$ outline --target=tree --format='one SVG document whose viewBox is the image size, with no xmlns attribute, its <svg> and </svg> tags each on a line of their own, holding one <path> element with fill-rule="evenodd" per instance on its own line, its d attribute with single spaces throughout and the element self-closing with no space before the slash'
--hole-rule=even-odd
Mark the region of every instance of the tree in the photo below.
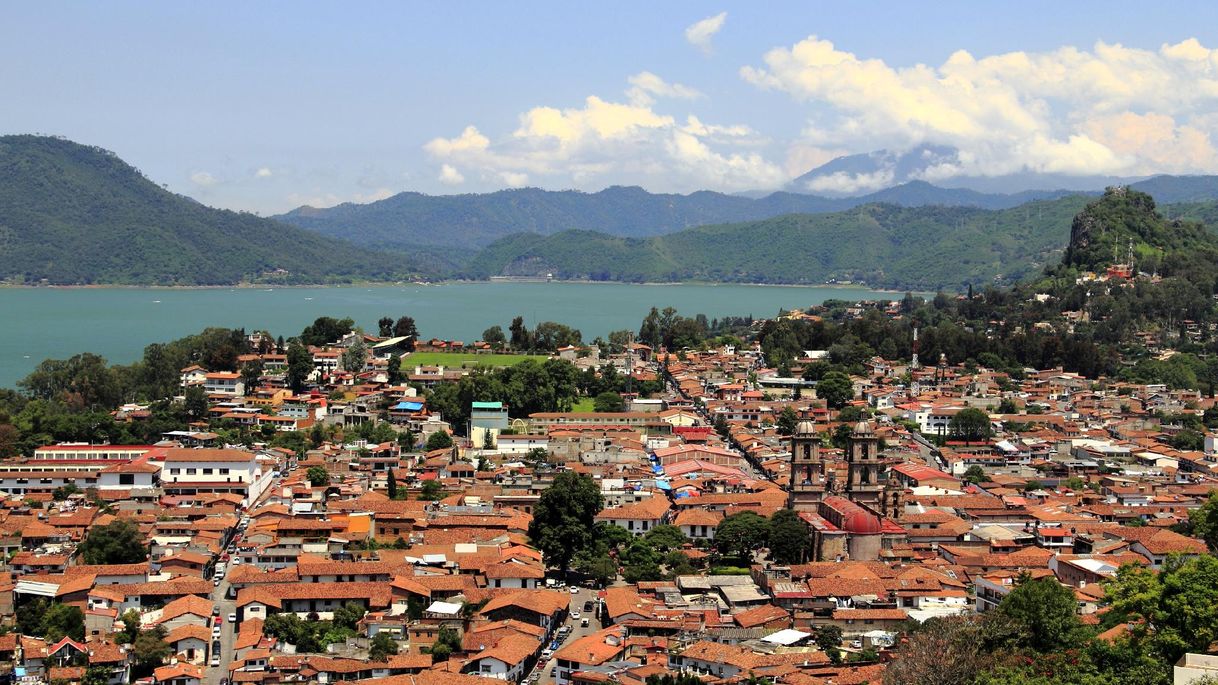
<svg viewBox="0 0 1218 685">
<path fill-rule="evenodd" d="M 827 652 L 830 648 L 840 648 L 843 637 L 843 632 L 840 627 L 832 625 L 819 625 L 814 628 L 814 639 L 818 647 Z"/>
<path fill-rule="evenodd" d="M 531 338 L 528 330 L 524 325 L 522 317 L 518 316 L 512 320 L 509 326 L 510 339 L 509 344 L 512 349 L 520 351 L 531 349 Z"/>
<path fill-rule="evenodd" d="M 354 320 L 350 318 L 338 319 L 332 317 L 324 316 L 318 318 L 304 329 L 299 337 L 301 344 L 308 346 L 322 346 L 338 341 L 354 329 Z"/>
<path fill-rule="evenodd" d="M 116 634 L 116 641 L 125 644 L 129 644 L 133 642 L 138 635 L 142 624 L 140 615 L 138 611 L 134 609 L 129 609 L 121 615 L 120 619 L 124 626 L 123 630 Z"/>
<path fill-rule="evenodd" d="M 172 654 L 172 648 L 165 642 L 166 630 L 163 626 L 158 625 L 151 629 L 140 632 L 132 644 L 132 653 L 134 657 L 137 671 L 142 674 L 149 674 L 158 667 L 164 664 L 165 660 Z"/>
<path fill-rule="evenodd" d="M 111 523 L 91 528 L 80 548 L 81 555 L 86 564 L 126 564 L 141 563 L 147 559 L 147 550 L 145 541 L 136 524 L 128 519 L 116 518 Z"/>
<path fill-rule="evenodd" d="M 68 483 L 53 490 L 52 497 L 54 501 L 63 501 L 76 494 L 79 494 L 83 491 L 74 483 Z"/>
<path fill-rule="evenodd" d="M 418 338 L 419 334 L 416 324 L 413 318 L 408 316 L 402 316 L 395 322 L 392 333 L 396 337 L 405 337 L 409 338 L 406 349 L 413 351 Z"/>
<path fill-rule="evenodd" d="M 1076 646 L 1081 642 L 1083 628 L 1077 613 L 1077 601 L 1072 590 L 1064 586 L 1052 576 L 1033 579 L 1026 574 L 1019 579 L 1015 588 L 1004 597 L 996 611 L 1011 619 L 1022 631 L 1022 643 L 1037 652 L 1052 652 Z"/>
<path fill-rule="evenodd" d="M 804 563 L 808 558 L 811 546 L 811 534 L 808 524 L 795 512 L 789 509 L 781 509 L 773 514 L 770 521 L 769 542 L 770 556 L 774 561 L 787 564 Z"/>
<path fill-rule="evenodd" d="M 342 352 L 340 359 L 341 366 L 344 370 L 354 374 L 363 371 L 367 361 L 367 347 L 362 338 L 357 339 Z"/>
<path fill-rule="evenodd" d="M 205 391 L 201 386 L 191 386 L 184 391 L 184 410 L 189 418 L 196 421 L 202 420 L 206 420 L 209 406 Z"/>
<path fill-rule="evenodd" d="M 436 501 L 442 498 L 442 490 L 439 482 L 435 480 L 429 480 L 424 482 L 420 489 L 419 500 L 424 501 Z"/>
<path fill-rule="evenodd" d="M 989 416 L 984 412 L 978 409 L 970 407 L 962 409 L 953 416 L 949 423 L 949 434 L 956 439 L 971 442 L 985 441 L 991 436 L 992 430 Z"/>
<path fill-rule="evenodd" d="M 968 467 L 965 472 L 963 478 L 967 482 L 977 484 L 990 481 L 990 478 L 982 466 L 974 464 Z"/>
<path fill-rule="evenodd" d="M 1209 496 L 1201 507 L 1189 511 L 1188 520 L 1192 535 L 1205 541 L 1211 552 L 1218 552 L 1218 491 L 1211 491 Z"/>
<path fill-rule="evenodd" d="M 391 317 L 385 316 L 378 319 L 378 329 L 379 337 L 388 338 L 392 336 L 392 333 L 394 321 Z"/>
<path fill-rule="evenodd" d="M 595 538 L 593 534 L 596 514 L 601 510 L 603 503 L 601 492 L 595 481 L 586 475 L 568 472 L 558 474 L 549 488 L 543 491 L 535 508 L 528 532 L 530 540 L 543 554 L 547 564 L 565 571 L 576 553 L 592 547 Z"/>
<path fill-rule="evenodd" d="M 446 661 L 452 653 L 461 650 L 461 641 L 459 636 L 453 629 L 443 625 L 439 630 L 435 641 L 430 648 L 433 663 Z"/>
<path fill-rule="evenodd" d="M 1184 652 L 1204 652 L 1218 636 L 1218 557 L 1203 555 L 1191 558 L 1170 557 L 1158 574 L 1147 568 L 1128 565 L 1119 569 L 1116 578 L 1107 583 L 1106 592 L 1116 616 L 1132 622 L 1140 621 L 1146 625 L 1152 656 L 1162 663 L 1174 663 Z"/>
<path fill-rule="evenodd" d="M 612 412 L 621 412 L 625 411 L 625 403 L 622 397 L 618 393 L 611 391 L 606 391 L 597 395 L 594 400 L 594 411 L 603 413 Z"/>
<path fill-rule="evenodd" d="M 839 409 L 854 397 L 853 384 L 848 376 L 841 372 L 833 371 L 827 373 L 815 386 L 817 396 L 825 400 L 831 408 Z"/>
<path fill-rule="evenodd" d="M 689 540 L 678 526 L 664 524 L 656 526 L 650 530 L 643 536 L 643 540 L 657 550 L 663 552 L 681 548 Z"/>
<path fill-rule="evenodd" d="M 883 685 L 972 685 L 978 673 L 984 669 L 989 659 L 979 620 L 971 615 L 928 619 L 897 651 L 897 658 L 884 670 Z"/>
<path fill-rule="evenodd" d="M 387 662 L 389 656 L 399 654 L 399 646 L 389 633 L 382 631 L 376 634 L 371 640 L 369 652 L 369 660 L 375 662 Z"/>
<path fill-rule="evenodd" d="M 637 539 L 625 550 L 621 557 L 624 569 L 623 577 L 626 582 L 633 584 L 643 581 L 652 581 L 661 579 L 662 575 L 659 564 L 661 560 L 660 554 L 649 544 L 645 540 Z"/>
<path fill-rule="evenodd" d="M 387 495 L 390 500 L 398 500 L 398 488 L 397 479 L 391 466 L 387 471 Z"/>
<path fill-rule="evenodd" d="M 790 406 L 784 407 L 777 420 L 776 425 L 778 434 L 784 436 L 789 436 L 794 434 L 798 421 L 798 416 L 794 409 Z"/>
<path fill-rule="evenodd" d="M 333 626 L 337 628 L 346 628 L 355 631 L 359 622 L 366 613 L 364 606 L 356 602 L 350 601 L 334 611 L 332 621 Z"/>
<path fill-rule="evenodd" d="M 425 445 L 426 450 L 430 451 L 434 450 L 450 448 L 453 446 L 453 441 L 451 436 L 445 431 L 441 430 L 437 430 L 429 435 Z"/>
<path fill-rule="evenodd" d="M 302 391 L 305 383 L 314 370 L 313 356 L 303 344 L 294 340 L 289 346 L 286 355 L 286 381 L 290 389 L 297 393 Z"/>
<path fill-rule="evenodd" d="M 112 676 L 112 669 L 107 665 L 90 665 L 85 670 L 81 680 L 81 685 L 108 685 Z"/>
<path fill-rule="evenodd" d="M 245 394 L 248 395 L 255 389 L 264 371 L 264 364 L 260 359 L 247 362 L 242 365 L 240 371 L 241 379 Z"/>
<path fill-rule="evenodd" d="M 52 603 L 46 612 L 41 621 L 39 634 L 46 639 L 48 643 L 54 643 L 66 636 L 78 641 L 83 640 L 85 631 L 83 612 L 79 607 L 57 603 Z"/>
<path fill-rule="evenodd" d="M 312 487 L 321 487 L 328 486 L 331 482 L 330 477 L 326 469 L 322 466 L 310 466 L 305 474 Z"/>
<path fill-rule="evenodd" d="M 577 572 L 589 576 L 598 587 L 605 587 L 617 578 L 617 563 L 605 553 L 595 554 L 585 550 L 575 555 L 572 561 L 572 566 Z"/>
<path fill-rule="evenodd" d="M 493 350 L 502 350 L 507 341 L 507 339 L 501 326 L 495 324 L 482 332 L 482 341 L 490 345 Z"/>
<path fill-rule="evenodd" d="M 727 555 L 732 556 L 742 561 L 747 565 L 753 551 L 763 547 L 768 543 L 770 527 L 768 520 L 752 511 L 746 511 L 725 518 L 717 525 L 715 533 L 715 542 L 720 551 Z"/>
</svg>

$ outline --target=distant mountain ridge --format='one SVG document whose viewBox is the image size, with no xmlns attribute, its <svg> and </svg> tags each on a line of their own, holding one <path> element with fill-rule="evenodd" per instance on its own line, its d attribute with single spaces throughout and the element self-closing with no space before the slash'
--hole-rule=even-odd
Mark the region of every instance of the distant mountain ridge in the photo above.
<svg viewBox="0 0 1218 685">
<path fill-rule="evenodd" d="M 1026 171 L 997 176 L 971 176 L 958 174 L 958 170 L 965 166 L 957 149 L 949 146 L 925 144 L 903 151 L 881 150 L 838 157 L 815 168 L 789 182 L 785 190 L 798 193 L 808 193 L 832 197 L 848 197 L 866 194 L 878 188 L 900 185 L 913 181 L 932 179 L 941 187 L 967 189 L 985 193 L 1009 194 L 1014 190 L 1063 189 L 1075 192 L 1099 193 L 1105 186 L 1133 184 L 1145 177 L 1084 176 Z"/>
<path fill-rule="evenodd" d="M 786 215 L 753 222 L 704 226 L 646 239 L 624 238 L 588 231 L 569 231 L 547 236 L 523 233 L 496 242 L 475 256 L 465 271 L 470 277 L 552 275 L 557 278 L 646 282 L 697 280 L 728 282 L 809 284 L 849 281 L 876 287 L 919 290 L 959 289 L 968 284 L 1018 281 L 1057 261 L 1068 241 L 1072 219 L 1092 198 L 1073 195 L 1052 200 L 1041 200 L 1002 210 L 944 206 L 902 207 L 890 204 L 870 204 L 835 213 Z"/>
<path fill-rule="evenodd" d="M 450 246 L 468 250 L 483 247 L 497 240 L 521 232 L 549 235 L 567 230 L 590 230 L 620 237 L 645 237 L 661 235 L 702 225 L 757 220 L 794 213 L 820 213 L 842 211 L 865 204 L 884 203 L 906 206 L 938 205 L 1001 209 L 1040 199 L 1051 199 L 1071 194 L 1067 191 L 1031 191 L 1012 195 L 986 194 L 964 189 L 944 189 L 919 180 L 860 197 L 830 198 L 781 191 L 758 199 L 706 191 L 686 195 L 649 193 L 641 188 L 616 186 L 594 193 L 529 188 L 481 194 L 433 196 L 410 192 L 367 204 L 345 204 L 326 209 L 303 207 L 274 218 L 294 225 L 366 246 L 401 249 L 422 246 Z"/>
<path fill-rule="evenodd" d="M 17 135 L 0 137 L 0 281 L 23 283 L 169 285 L 228 285 L 246 282 L 313 283 L 354 280 L 392 280 L 417 272 L 403 255 L 379 254 L 255 215 L 209 208 L 189 198 L 168 192 L 108 151 L 52 137 Z"/>
</svg>

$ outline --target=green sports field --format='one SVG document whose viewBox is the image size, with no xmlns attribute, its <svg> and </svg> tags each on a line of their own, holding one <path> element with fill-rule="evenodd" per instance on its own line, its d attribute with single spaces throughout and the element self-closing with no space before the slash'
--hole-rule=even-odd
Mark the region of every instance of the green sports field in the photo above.
<svg viewBox="0 0 1218 685">
<path fill-rule="evenodd" d="M 541 355 L 488 354 L 434 352 L 418 352 L 402 357 L 403 368 L 411 369 L 416 366 L 474 367 L 479 365 L 490 366 L 512 366 L 520 363 L 525 360 L 530 359 L 543 363 L 548 357 Z"/>
</svg>

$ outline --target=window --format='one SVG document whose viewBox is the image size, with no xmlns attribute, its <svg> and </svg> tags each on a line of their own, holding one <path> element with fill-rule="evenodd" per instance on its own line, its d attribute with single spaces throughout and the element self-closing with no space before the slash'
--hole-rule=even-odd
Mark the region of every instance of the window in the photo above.
<svg viewBox="0 0 1218 685">
<path fill-rule="evenodd" d="M 211 468 L 203 468 L 202 470 L 202 474 L 205 475 L 212 475 L 213 473 L 213 469 Z"/>
<path fill-rule="evenodd" d="M 175 475 L 180 473 L 180 469 L 175 467 L 176 468 L 172 468 L 169 470 L 170 474 L 171 474 Z"/>
<path fill-rule="evenodd" d="M 220 468 L 219 470 L 219 474 L 221 475 L 225 475 L 229 474 L 229 469 L 227 468 Z"/>
<path fill-rule="evenodd" d="M 196 468 L 186 468 L 186 475 L 194 475 L 198 472 Z"/>
<path fill-rule="evenodd" d="M 119 474 L 119 485 L 134 485 L 134 474 Z"/>
</svg>

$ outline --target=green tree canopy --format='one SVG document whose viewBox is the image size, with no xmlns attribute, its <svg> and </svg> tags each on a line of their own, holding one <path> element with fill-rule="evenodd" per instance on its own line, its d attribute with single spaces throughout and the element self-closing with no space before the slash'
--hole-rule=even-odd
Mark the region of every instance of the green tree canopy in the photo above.
<svg viewBox="0 0 1218 685">
<path fill-rule="evenodd" d="M 1015 588 L 1004 597 L 996 611 L 1011 619 L 1022 631 L 1022 642 L 1028 647 L 1039 652 L 1056 651 L 1079 645 L 1084 637 L 1084 630 L 1077 612 L 1078 606 L 1073 591 L 1050 576 L 1034 579 L 1026 575 L 1019 580 Z"/>
<path fill-rule="evenodd" d="M 778 563 L 793 564 L 804 563 L 808 560 L 811 549 L 811 533 L 808 524 L 795 512 L 789 509 L 781 509 L 773 514 L 771 518 L 768 544 L 771 558 Z"/>
<path fill-rule="evenodd" d="M 979 409 L 969 407 L 960 410 L 951 419 L 948 426 L 950 435 L 955 439 L 971 442 L 985 441 L 993 434 L 989 416 Z"/>
<path fill-rule="evenodd" d="M 448 448 L 452 447 L 453 443 L 452 437 L 445 431 L 441 430 L 437 430 L 429 435 L 425 444 L 425 448 L 429 451 Z"/>
<path fill-rule="evenodd" d="M 576 553 L 592 547 L 595 539 L 593 534 L 596 514 L 602 509 L 603 501 L 598 485 L 589 476 L 568 472 L 564 472 L 557 475 L 550 487 L 543 491 L 535 509 L 528 533 L 533 544 L 541 550 L 548 565 L 566 570 Z"/>
<path fill-rule="evenodd" d="M 86 564 L 128 564 L 144 562 L 147 558 L 147 548 L 145 539 L 134 522 L 124 518 L 117 518 L 108 524 L 91 528 L 80 548 L 80 553 Z"/>
<path fill-rule="evenodd" d="M 716 528 L 714 540 L 719 550 L 726 555 L 745 561 L 749 560 L 753 551 L 763 547 L 768 543 L 770 532 L 770 524 L 767 519 L 751 511 L 746 511 L 724 518 Z"/>
<path fill-rule="evenodd" d="M 313 487 L 321 487 L 328 486 L 331 481 L 328 471 L 322 466 L 311 466 L 306 472 L 306 477 Z"/>
<path fill-rule="evenodd" d="M 830 408 L 840 409 L 854 397 L 853 385 L 849 377 L 843 373 L 834 371 L 827 373 L 816 385 L 816 393 L 819 398 L 824 399 Z"/>
</svg>

